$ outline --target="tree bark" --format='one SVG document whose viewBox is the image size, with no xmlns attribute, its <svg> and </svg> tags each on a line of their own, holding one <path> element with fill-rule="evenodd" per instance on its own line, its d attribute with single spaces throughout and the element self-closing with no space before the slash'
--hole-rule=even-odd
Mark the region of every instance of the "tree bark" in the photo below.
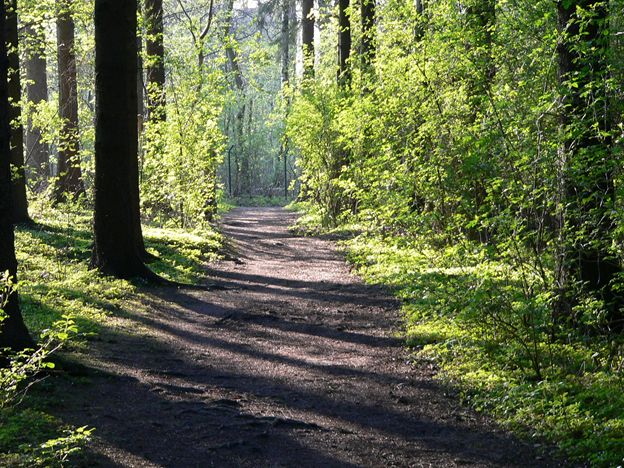
<svg viewBox="0 0 624 468">
<path fill-rule="evenodd" d="M 468 28 L 467 36 L 468 42 L 467 47 L 470 52 L 475 73 L 471 73 L 467 79 L 467 97 L 469 101 L 470 114 L 468 117 L 470 125 L 478 124 L 479 116 L 485 114 L 488 104 L 491 87 L 496 75 L 496 71 L 493 54 L 493 33 L 496 23 L 496 0 L 473 0 L 472 4 L 468 6 L 466 13 Z M 482 216 L 486 207 L 489 181 L 489 161 L 491 161 L 491 155 L 483 154 L 484 162 L 480 166 L 477 173 L 472 175 L 472 182 L 469 195 L 473 201 L 472 211 L 468 216 L 478 217 Z M 476 227 L 467 230 L 468 236 L 473 240 L 485 243 L 490 242 L 491 232 L 480 222 Z M 477 139 L 481 136 L 477 132 Z"/>
<path fill-rule="evenodd" d="M 31 24 L 25 27 L 25 34 L 27 39 L 26 60 L 25 66 L 26 70 L 26 85 L 27 99 L 32 106 L 36 106 L 48 100 L 47 63 L 45 52 L 45 32 L 37 31 Z M 47 187 L 50 174 L 49 145 L 42 138 L 41 128 L 33 125 L 32 116 L 29 115 L 25 136 L 26 156 L 26 163 L 29 170 L 28 176 L 35 181 L 34 191 L 41 191 Z"/>
<path fill-rule="evenodd" d="M 10 147 L 11 133 L 9 123 L 10 108 L 8 90 L 8 81 L 9 63 L 7 51 L 7 14 L 5 2 L 0 2 L 0 271 L 7 271 L 16 281 L 17 267 L 14 244 L 13 217 L 11 200 L 12 192 L 10 165 L 11 156 Z M 10 348 L 17 351 L 33 347 L 34 344 L 25 325 L 20 311 L 18 295 L 14 292 L 9 296 L 6 304 L 3 309 L 5 318 L 0 324 L 0 348 Z"/>
<path fill-rule="evenodd" d="M 349 61 L 351 50 L 351 35 L 350 16 L 347 11 L 350 5 L 350 0 L 338 0 L 339 10 L 339 17 L 338 24 L 339 28 L 338 35 L 338 66 L 337 79 L 340 86 L 349 86 L 351 79 L 351 74 Z"/>
<path fill-rule="evenodd" d="M 361 23 L 362 35 L 360 55 L 363 71 L 368 72 L 370 70 L 376 54 L 375 43 L 375 28 L 376 0 L 361 0 Z"/>
<path fill-rule="evenodd" d="M 146 32 L 145 41 L 147 64 L 146 68 L 147 84 L 147 96 L 149 119 L 156 121 L 166 120 L 165 103 L 166 105 L 165 84 L 164 49 L 164 44 L 163 40 L 164 36 L 163 11 L 162 0 L 145 0 L 145 16 Z"/>
<path fill-rule="evenodd" d="M 143 50 L 143 32 L 137 34 L 137 109 L 139 148 L 139 153 L 141 153 L 140 144 L 144 126 L 145 107 L 144 98 L 145 100 L 144 91 L 144 87 L 145 83 L 143 74 L 144 68 L 142 52 Z M 141 16 L 142 12 L 140 0 L 138 0 L 137 5 L 138 11 L 138 15 Z"/>
<path fill-rule="evenodd" d="M 58 203 L 66 201 L 68 197 L 75 200 L 85 192 L 80 165 L 79 148 L 78 98 L 75 47 L 75 27 L 73 19 L 73 0 L 58 0 L 57 31 L 58 74 L 59 86 L 59 113 L 62 123 L 59 146 L 58 159 L 58 174 L 55 182 L 54 193 L 54 200 Z"/>
<path fill-rule="evenodd" d="M 560 214 L 560 250 L 558 254 L 557 277 L 558 298 L 554 312 L 556 320 L 573 320 L 572 311 L 578 297 L 576 285 L 580 282 L 582 286 L 603 299 L 609 314 L 608 319 L 612 328 L 621 331 L 624 327 L 624 317 L 621 310 L 623 299 L 613 288 L 612 282 L 621 271 L 621 266 L 610 249 L 614 221 L 611 215 L 615 198 L 614 174 L 615 162 L 611 154 L 612 140 L 608 111 L 609 105 L 605 83 L 608 74 L 609 14 L 607 1 L 581 0 L 569 2 L 559 0 L 557 4 L 558 21 L 561 37 L 557 48 L 559 79 L 561 90 L 560 123 L 563 140 L 560 151 L 560 197 L 563 210 Z M 582 11 L 593 11 L 586 15 L 578 14 Z M 592 93 L 586 93 L 586 89 L 592 89 Z"/>
<path fill-rule="evenodd" d="M 304 79 L 314 77 L 315 54 L 314 37 L 314 30 L 315 20 L 313 10 L 314 0 L 302 0 L 302 45 L 303 67 L 303 73 Z"/>
<path fill-rule="evenodd" d="M 415 9 L 418 16 L 417 23 L 414 30 L 414 37 L 416 41 L 420 41 L 422 38 L 425 32 L 423 21 L 423 17 L 425 10 L 425 0 L 415 0 Z"/>
<path fill-rule="evenodd" d="M 21 121 L 21 87 L 18 30 L 17 0 L 9 0 L 7 15 L 7 40 L 9 63 L 9 81 L 8 88 L 10 105 L 9 110 L 9 117 L 11 124 L 11 150 L 12 204 L 12 219 L 14 223 L 24 223 L 28 224 L 33 223 L 28 213 L 28 204 L 26 190 L 26 180 L 24 164 L 24 133 Z"/>
<path fill-rule="evenodd" d="M 138 168 L 137 113 L 138 109 L 136 80 L 137 72 L 137 0 L 96 0 L 95 6 L 96 100 L 95 183 L 94 242 L 92 264 L 102 272 L 123 278 L 142 277 L 153 280 L 158 279 L 145 265 L 139 251 L 140 220 L 138 216 Z"/>
<path fill-rule="evenodd" d="M 282 8 L 281 35 L 281 41 L 280 45 L 281 51 L 281 83 L 284 87 L 289 81 L 290 50 L 289 52 L 290 42 L 290 0 L 282 0 L 281 4 Z"/>
<path fill-rule="evenodd" d="M 245 175 L 242 173 L 246 158 L 244 153 L 245 149 L 243 145 L 244 129 L 244 119 L 246 112 L 246 104 L 245 87 L 241 70 L 238 61 L 238 56 L 236 50 L 231 43 L 232 30 L 233 0 L 228 0 L 226 7 L 226 16 L 223 27 L 223 38 L 225 45 L 225 50 L 230 70 L 234 78 L 234 86 L 238 91 L 241 104 L 236 113 L 236 122 L 234 128 L 236 137 L 235 170 L 236 179 L 234 196 L 238 196 L 246 191 L 244 179 Z"/>
</svg>

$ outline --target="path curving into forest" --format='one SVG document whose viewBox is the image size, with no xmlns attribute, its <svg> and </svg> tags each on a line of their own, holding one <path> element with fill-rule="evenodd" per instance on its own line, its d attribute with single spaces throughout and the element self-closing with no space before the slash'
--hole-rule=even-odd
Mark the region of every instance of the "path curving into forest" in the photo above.
<svg viewBox="0 0 624 468">
<path fill-rule="evenodd" d="M 398 304 L 381 289 L 366 285 L 350 273 L 347 265 L 330 240 L 297 237 L 286 230 L 296 216 L 278 208 L 238 208 L 223 218 L 222 230 L 233 241 L 234 257 L 209 266 L 210 280 L 223 287 L 212 291 L 155 289 L 142 312 L 126 312 L 126 332 L 110 329 L 94 347 L 95 356 L 90 365 L 99 370 L 87 382 L 72 389 L 62 415 L 68 421 L 97 427 L 97 437 L 88 465 L 97 460 L 100 466 L 216 467 L 395 466 L 548 466 L 532 448 L 511 437 L 484 418 L 460 406 L 432 377 L 433 370 L 424 364 L 412 365 L 396 334 L 400 327 Z"/>
</svg>

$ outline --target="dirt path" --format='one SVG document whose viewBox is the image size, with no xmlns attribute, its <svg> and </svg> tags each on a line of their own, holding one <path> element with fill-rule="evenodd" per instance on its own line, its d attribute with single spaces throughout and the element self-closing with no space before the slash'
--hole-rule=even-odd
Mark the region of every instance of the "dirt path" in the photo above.
<svg viewBox="0 0 624 468">
<path fill-rule="evenodd" d="M 431 368 L 409 365 L 406 353 L 394 335 L 399 325 L 397 304 L 380 289 L 367 286 L 350 274 L 347 266 L 330 241 L 292 236 L 287 230 L 294 216 L 279 209 L 236 209 L 223 220 L 223 231 L 234 240 L 237 260 L 224 261 L 209 268 L 211 279 L 227 288 L 211 292 L 158 290 L 146 311 L 129 315 L 127 321 L 138 333 L 107 332 L 95 348 L 95 356 L 90 365 L 100 370 L 88 383 L 77 386 L 62 411 L 67 420 L 97 427 L 95 454 L 101 466 L 163 466 L 167 467 L 282 466 L 377 466 L 546 466 L 533 450 L 505 434 L 489 422 L 463 408 L 431 379 Z"/>
</svg>

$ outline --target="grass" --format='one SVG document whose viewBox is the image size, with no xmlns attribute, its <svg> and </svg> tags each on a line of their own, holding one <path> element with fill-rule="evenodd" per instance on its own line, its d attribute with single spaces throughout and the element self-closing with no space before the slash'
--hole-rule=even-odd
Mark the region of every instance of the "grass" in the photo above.
<svg viewBox="0 0 624 468">
<path fill-rule="evenodd" d="M 20 294 L 23 316 L 30 331 L 35 338 L 65 315 L 71 315 L 78 328 L 78 333 L 65 348 L 69 352 L 88 353 L 90 343 L 105 326 L 115 325 L 129 308 L 140 307 L 141 284 L 103 276 L 88 267 L 92 243 L 91 230 L 92 214 L 77 206 L 50 207 L 47 203 L 39 201 L 30 206 L 36 225 L 30 228 L 20 227 L 16 230 L 16 248 L 19 265 Z M 29 393 L 21 405 L 0 410 L 0 465 L 22 465 L 60 463 L 58 459 L 42 458 L 41 445 L 51 440 L 58 445 L 52 451 L 63 452 L 58 447 L 67 433 L 75 434 L 76 428 L 71 428 L 53 416 L 50 408 L 56 403 L 44 397 L 45 392 L 37 391 Z M 144 233 L 147 250 L 157 258 L 150 266 L 157 273 L 171 280 L 188 283 L 201 282 L 205 262 L 216 259 L 221 245 L 221 235 L 209 228 L 193 231 L 145 226 Z"/>
</svg>

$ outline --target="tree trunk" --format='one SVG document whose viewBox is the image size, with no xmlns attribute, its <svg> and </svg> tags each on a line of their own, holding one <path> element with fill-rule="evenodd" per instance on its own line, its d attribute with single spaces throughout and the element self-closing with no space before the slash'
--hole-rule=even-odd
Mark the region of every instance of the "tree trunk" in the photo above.
<svg viewBox="0 0 624 468">
<path fill-rule="evenodd" d="M 361 23 L 362 35 L 360 55 L 361 58 L 362 68 L 364 72 L 369 72 L 376 53 L 375 46 L 375 22 L 376 0 L 361 0 Z"/>
<path fill-rule="evenodd" d="M 557 277 L 558 299 L 554 312 L 556 321 L 573 320 L 572 311 L 577 302 L 578 283 L 603 299 L 609 314 L 608 318 L 612 328 L 619 331 L 624 330 L 624 318 L 621 311 L 622 297 L 614 289 L 611 283 L 621 271 L 621 267 L 610 247 L 614 222 L 612 214 L 615 196 L 614 178 L 615 162 L 611 152 L 612 141 L 608 112 L 609 106 L 605 82 L 608 75 L 607 55 L 609 43 L 608 24 L 609 20 L 608 1 L 578 0 L 573 2 L 557 1 L 558 22 L 561 36 L 558 46 L 559 80 L 562 89 L 560 118 L 561 134 L 565 136 L 560 149 L 561 211 L 559 215 L 561 247 L 558 256 Z M 583 11 L 592 11 L 591 15 L 578 15 Z M 585 93 L 590 88 L 593 93 Z"/>
<path fill-rule="evenodd" d="M 59 203 L 65 201 L 68 197 L 75 200 L 85 192 L 80 165 L 77 78 L 75 48 L 75 27 L 73 19 L 73 0 L 59 0 L 57 4 L 59 9 L 57 19 L 57 43 L 58 65 L 59 95 L 59 115 L 62 121 L 58 158 L 58 174 L 55 182 L 54 193 L 55 202 Z"/>
<path fill-rule="evenodd" d="M 314 4 L 314 0 L 302 0 L 302 45 L 303 67 L 303 73 L 304 79 L 314 77 L 315 54 L 314 41 L 314 29 L 315 21 L 313 9 Z"/>
<path fill-rule="evenodd" d="M 26 192 L 26 181 L 24 163 L 24 134 L 21 122 L 21 90 L 18 30 L 17 0 L 8 0 L 7 15 L 7 40 L 9 63 L 9 77 L 8 90 L 10 103 L 9 114 L 11 125 L 11 143 L 12 209 L 12 219 L 14 223 L 24 223 L 28 224 L 33 223 L 28 213 L 28 204 Z"/>
<path fill-rule="evenodd" d="M 495 0 L 475 0 L 473 5 L 467 8 L 467 20 L 469 24 L 471 40 L 472 44 L 469 45 L 473 57 L 474 65 L 478 72 L 470 81 L 468 93 L 474 101 L 482 101 L 486 99 L 487 93 L 495 76 L 496 71 L 492 54 L 493 40 L 492 34 L 496 21 L 496 17 Z M 479 102 L 473 102 L 473 108 L 477 108 L 481 106 Z"/>
<path fill-rule="evenodd" d="M 36 30 L 31 24 L 26 29 L 27 45 L 25 66 L 26 70 L 26 85 L 27 99 L 32 106 L 36 106 L 48 100 L 47 63 L 45 52 L 45 32 Z M 29 115 L 25 136 L 26 156 L 26 164 L 30 171 L 27 176 L 35 181 L 34 191 L 40 191 L 46 188 L 50 175 L 49 152 L 49 145 L 42 140 L 41 128 L 34 126 L 31 115 Z M 36 111 L 31 108 L 31 113 Z"/>
<path fill-rule="evenodd" d="M 139 152 L 141 155 L 141 136 L 143 132 L 145 111 L 144 98 L 144 84 L 143 69 L 144 69 L 142 52 L 143 48 L 143 32 L 137 34 L 137 105 L 137 109 L 139 148 Z M 138 10 L 138 14 L 140 17 L 142 12 L 140 0 L 139 0 L 137 6 Z"/>
<path fill-rule="evenodd" d="M 165 106 L 166 102 L 165 91 L 164 43 L 163 42 L 164 33 L 162 0 L 145 0 L 145 14 L 146 34 L 145 39 L 147 64 L 146 68 L 147 82 L 147 95 L 149 119 L 157 121 L 166 120 Z"/>
<path fill-rule="evenodd" d="M 231 45 L 232 27 L 232 19 L 234 0 L 228 0 L 226 7 L 226 17 L 224 22 L 223 31 L 226 55 L 230 70 L 234 77 L 234 84 L 239 93 L 238 98 L 242 104 L 236 114 L 236 122 L 235 126 L 236 138 L 236 154 L 235 152 L 236 167 L 235 176 L 236 174 L 235 197 L 246 191 L 246 184 L 242 173 L 246 158 L 244 154 L 245 149 L 243 145 L 244 129 L 244 118 L 246 113 L 245 90 L 242 73 L 238 61 L 238 56 L 235 48 Z"/>
<path fill-rule="evenodd" d="M 280 44 L 281 50 L 281 83 L 284 87 L 289 81 L 289 75 L 290 55 L 289 51 L 290 41 L 290 0 L 282 0 L 281 42 Z"/>
<path fill-rule="evenodd" d="M 137 0 L 96 0 L 95 6 L 96 100 L 95 183 L 94 244 L 92 264 L 104 273 L 124 278 L 133 277 L 142 277 L 153 280 L 158 279 L 144 264 L 139 251 L 140 220 L 137 215 L 138 193 L 137 88 L 136 84 L 137 70 Z"/>
<path fill-rule="evenodd" d="M 8 73 L 9 63 L 7 53 L 7 19 L 5 2 L 0 2 L 0 271 L 7 271 L 16 281 L 17 265 L 14 244 L 14 237 L 11 198 L 12 190 L 10 168 L 10 144 L 11 134 L 9 124 L 9 117 L 10 109 L 8 93 Z M 35 346 L 27 330 L 21 315 L 17 293 L 13 293 L 9 297 L 7 302 L 3 309 L 5 318 L 0 324 L 0 348 L 10 348 L 16 351 Z"/>
<path fill-rule="evenodd" d="M 337 77 L 338 83 L 342 86 L 349 86 L 351 79 L 351 75 L 349 61 L 351 49 L 351 37 L 350 16 L 347 11 L 350 4 L 350 0 L 338 0 L 339 10 L 339 17 L 338 24 L 339 28 L 338 37 L 338 68 Z"/>
<path fill-rule="evenodd" d="M 468 24 L 468 49 L 471 54 L 474 69 L 476 73 L 472 73 L 467 80 L 467 93 L 470 107 L 469 124 L 474 125 L 479 125 L 478 119 L 480 115 L 486 114 L 490 92 L 496 72 L 493 55 L 493 31 L 496 24 L 496 9 L 495 0 L 474 0 L 472 5 L 468 6 L 466 15 Z M 482 217 L 487 200 L 487 189 L 491 175 L 489 171 L 489 163 L 492 159 L 490 154 L 483 155 L 484 161 L 477 173 L 472 175 L 472 185 L 469 196 L 473 201 L 472 212 L 468 215 L 478 218 Z M 468 229 L 468 236 L 473 240 L 483 243 L 489 242 L 492 233 L 480 222 L 476 227 Z M 482 135 L 477 134 L 477 139 Z"/>
<path fill-rule="evenodd" d="M 417 42 L 421 40 L 425 32 L 423 17 L 425 10 L 425 0 L 415 0 L 415 6 L 416 12 L 418 16 L 417 22 L 414 31 L 414 37 Z"/>
</svg>

